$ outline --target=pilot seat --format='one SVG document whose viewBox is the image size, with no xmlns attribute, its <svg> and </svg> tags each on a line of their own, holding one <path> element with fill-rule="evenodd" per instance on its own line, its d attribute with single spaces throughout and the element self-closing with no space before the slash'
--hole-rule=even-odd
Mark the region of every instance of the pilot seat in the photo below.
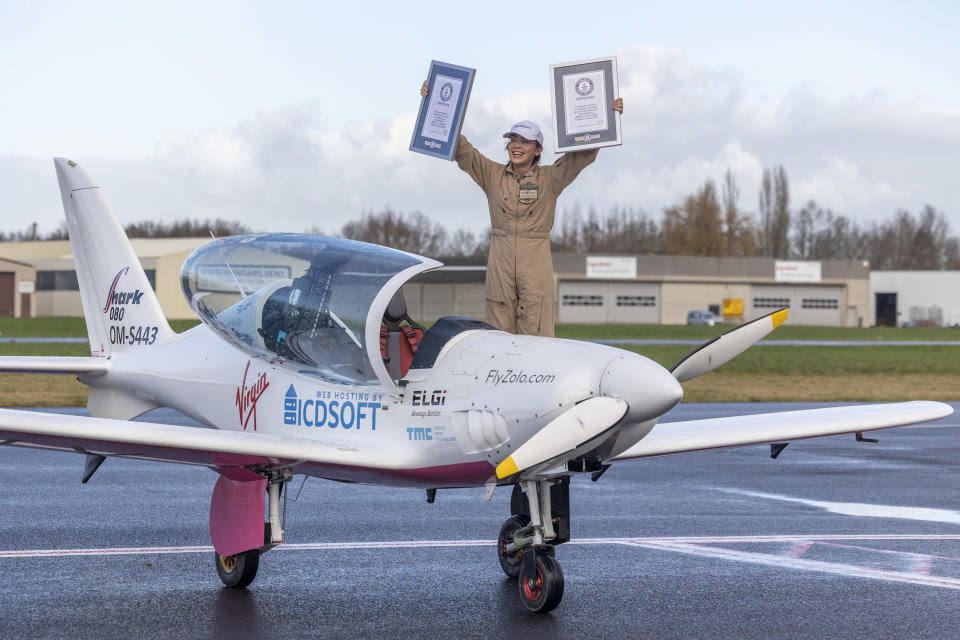
<svg viewBox="0 0 960 640">
<path fill-rule="evenodd" d="M 380 332 L 380 348 L 384 363 L 390 375 L 394 380 L 398 380 L 406 374 L 410 367 L 416 352 L 424 335 L 424 328 L 412 320 L 408 314 L 402 290 L 397 290 L 388 305 L 383 317 Z"/>
</svg>

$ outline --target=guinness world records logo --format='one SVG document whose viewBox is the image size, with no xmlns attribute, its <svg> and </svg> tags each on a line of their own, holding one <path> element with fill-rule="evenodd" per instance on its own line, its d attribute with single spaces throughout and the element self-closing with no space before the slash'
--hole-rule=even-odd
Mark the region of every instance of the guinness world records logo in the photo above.
<svg viewBox="0 0 960 640">
<path fill-rule="evenodd" d="M 591 94 L 594 88 L 594 84 L 592 80 L 585 77 L 578 80 L 575 85 L 575 90 L 579 95 L 584 96 Z"/>
</svg>

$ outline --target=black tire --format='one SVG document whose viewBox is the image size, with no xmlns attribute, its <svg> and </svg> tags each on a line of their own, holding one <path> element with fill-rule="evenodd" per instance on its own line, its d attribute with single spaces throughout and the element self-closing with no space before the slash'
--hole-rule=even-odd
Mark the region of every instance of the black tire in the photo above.
<svg viewBox="0 0 960 640">
<path fill-rule="evenodd" d="M 505 521 L 501 527 L 499 532 L 497 549 L 499 562 L 504 573 L 511 578 L 515 578 L 519 575 L 522 562 L 523 551 L 517 551 L 512 554 L 507 554 L 505 550 L 507 544 L 513 542 L 513 537 L 515 531 L 529 525 L 529 518 L 521 515 L 515 515 Z"/>
<path fill-rule="evenodd" d="M 518 580 L 520 599 L 524 606 L 530 611 L 538 613 L 547 613 L 557 607 L 562 599 L 564 590 L 564 577 L 559 564 L 553 556 L 537 551 L 535 558 L 535 569 L 532 576 L 525 573 L 521 564 L 521 571 Z"/>
<path fill-rule="evenodd" d="M 215 553 L 215 561 L 218 575 L 226 587 L 233 588 L 243 588 L 251 584 L 256 576 L 259 564 L 260 551 L 256 549 L 225 557 Z"/>
</svg>

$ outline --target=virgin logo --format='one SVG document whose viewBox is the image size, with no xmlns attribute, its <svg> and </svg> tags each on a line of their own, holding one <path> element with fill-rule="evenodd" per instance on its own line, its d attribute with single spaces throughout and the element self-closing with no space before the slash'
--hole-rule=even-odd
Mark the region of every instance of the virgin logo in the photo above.
<svg viewBox="0 0 960 640">
<path fill-rule="evenodd" d="M 269 386 L 269 383 L 266 378 L 266 372 L 260 373 L 256 380 L 248 384 L 247 378 L 250 366 L 250 361 L 248 361 L 244 374 L 242 384 L 238 387 L 235 402 L 239 412 L 240 422 L 245 431 L 252 416 L 253 422 L 253 430 L 257 431 L 256 405 L 258 401 L 264 392 Z"/>
</svg>

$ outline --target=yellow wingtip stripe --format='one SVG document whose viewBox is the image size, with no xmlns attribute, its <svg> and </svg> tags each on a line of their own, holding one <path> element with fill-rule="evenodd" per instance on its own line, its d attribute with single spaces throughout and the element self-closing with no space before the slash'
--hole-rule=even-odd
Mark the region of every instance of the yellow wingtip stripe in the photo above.
<svg viewBox="0 0 960 640">
<path fill-rule="evenodd" d="M 496 467 L 496 474 L 499 480 L 517 473 L 519 470 L 512 457 L 508 457 Z"/>
<path fill-rule="evenodd" d="M 771 315 L 772 320 L 774 329 L 778 328 L 783 322 L 785 322 L 788 316 L 788 309 L 783 309 L 776 312 Z"/>
</svg>

